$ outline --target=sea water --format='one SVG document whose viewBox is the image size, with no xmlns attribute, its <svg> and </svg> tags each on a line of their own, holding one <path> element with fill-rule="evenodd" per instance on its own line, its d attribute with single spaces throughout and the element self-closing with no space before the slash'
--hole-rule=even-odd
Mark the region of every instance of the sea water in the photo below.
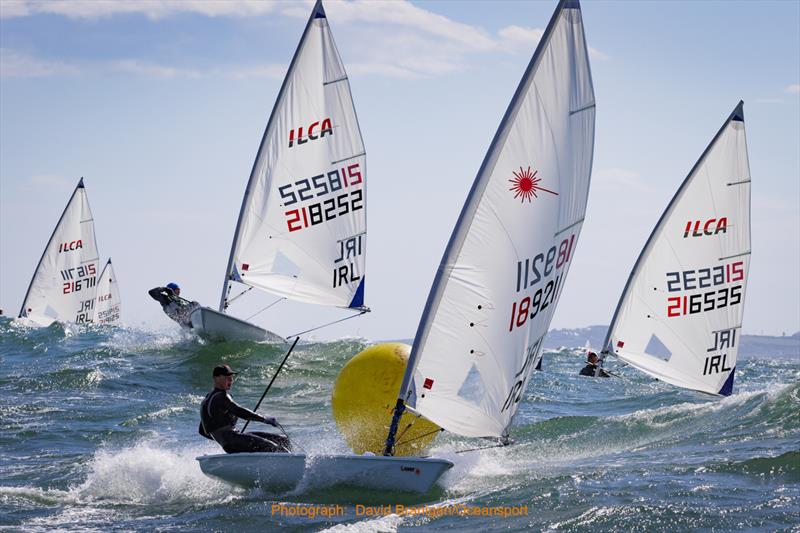
<svg viewBox="0 0 800 533">
<path fill-rule="evenodd" d="M 31 330 L 0 317 L 0 529 L 28 531 L 268 531 L 273 530 L 324 531 L 484 530 L 621 531 L 730 530 L 765 531 L 800 530 L 800 362 L 797 355 L 739 358 L 733 396 L 722 399 L 680 390 L 619 364 L 606 365 L 622 377 L 597 379 L 578 376 L 585 352 L 577 347 L 544 352 L 544 370 L 532 375 L 511 432 L 515 445 L 463 452 L 492 443 L 442 434 L 434 443 L 431 452 L 456 464 L 428 495 L 415 495 L 316 485 L 308 479 L 292 492 L 277 494 L 235 488 L 203 476 L 194 457 L 220 451 L 216 444 L 197 435 L 199 403 L 211 387 L 210 370 L 222 361 L 241 371 L 231 394 L 242 405 L 253 407 L 288 347 L 248 342 L 208 343 L 174 330 L 61 326 Z M 259 411 L 278 418 L 299 448 L 310 455 L 349 452 L 331 417 L 331 390 L 338 372 L 350 357 L 372 343 L 365 339 L 343 339 L 332 342 L 300 341 Z"/>
</svg>

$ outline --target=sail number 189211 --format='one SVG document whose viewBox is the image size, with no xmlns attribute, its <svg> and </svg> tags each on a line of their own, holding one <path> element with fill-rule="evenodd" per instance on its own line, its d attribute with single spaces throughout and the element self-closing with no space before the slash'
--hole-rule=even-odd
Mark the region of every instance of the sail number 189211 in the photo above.
<svg viewBox="0 0 800 533">
<path fill-rule="evenodd" d="M 508 331 L 511 332 L 515 329 L 523 326 L 555 302 L 562 285 L 563 271 L 559 271 L 569 262 L 574 246 L 575 234 L 573 234 L 557 245 L 552 246 L 546 253 L 540 253 L 533 257 L 518 261 L 517 266 L 516 291 L 520 292 L 531 287 L 539 285 L 532 295 L 526 296 L 521 300 L 512 302 L 512 308 Z M 551 276 L 556 271 L 556 277 L 543 284 L 543 280 Z"/>
</svg>

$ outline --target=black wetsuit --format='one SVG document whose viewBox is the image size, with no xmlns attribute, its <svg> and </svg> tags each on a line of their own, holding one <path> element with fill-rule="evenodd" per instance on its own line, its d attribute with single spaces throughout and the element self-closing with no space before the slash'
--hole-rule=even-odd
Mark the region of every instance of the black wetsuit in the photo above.
<svg viewBox="0 0 800 533">
<path fill-rule="evenodd" d="M 579 375 L 593 377 L 610 377 L 610 375 L 597 365 L 591 363 L 587 363 L 587 364 L 579 373 Z"/>
<path fill-rule="evenodd" d="M 167 287 L 157 287 L 148 291 L 149 295 L 161 304 L 163 311 L 173 320 L 185 328 L 192 328 L 190 313 L 199 305 L 195 302 L 188 302 L 175 295 L 173 290 Z"/>
<path fill-rule="evenodd" d="M 216 388 L 205 397 L 201 405 L 201 421 L 199 429 L 200 434 L 219 443 L 227 453 L 252 452 L 291 452 L 291 445 L 289 439 L 284 436 L 263 432 L 240 433 L 235 428 L 238 418 L 261 422 L 267 422 L 265 418 L 237 404 L 223 389 Z"/>
</svg>

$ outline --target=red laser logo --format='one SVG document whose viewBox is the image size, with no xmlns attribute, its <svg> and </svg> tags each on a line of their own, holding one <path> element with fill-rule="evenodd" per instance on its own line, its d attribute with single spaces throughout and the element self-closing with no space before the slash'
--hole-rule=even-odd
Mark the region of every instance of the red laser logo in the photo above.
<svg viewBox="0 0 800 533">
<path fill-rule="evenodd" d="M 509 190 L 515 193 L 514 198 L 520 198 L 523 204 L 526 199 L 531 203 L 533 196 L 538 198 L 537 191 L 543 191 L 555 195 L 559 194 L 555 192 L 544 188 L 538 185 L 542 178 L 537 178 L 538 170 L 531 172 L 530 165 L 526 170 L 520 167 L 519 172 L 513 171 L 515 178 L 509 180 L 513 185 Z"/>
</svg>

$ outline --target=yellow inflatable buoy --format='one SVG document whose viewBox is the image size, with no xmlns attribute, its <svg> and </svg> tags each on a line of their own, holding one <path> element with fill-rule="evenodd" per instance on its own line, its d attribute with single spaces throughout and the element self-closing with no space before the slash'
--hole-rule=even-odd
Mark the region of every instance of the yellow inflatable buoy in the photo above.
<svg viewBox="0 0 800 533">
<path fill-rule="evenodd" d="M 334 385 L 332 397 L 332 410 L 338 429 L 355 453 L 371 452 L 377 455 L 383 454 L 385 442 L 410 352 L 411 346 L 401 343 L 384 343 L 369 347 L 356 355 L 342 368 Z M 395 456 L 418 455 L 438 434 L 439 427 L 430 421 L 407 412 L 401 417 L 397 434 Z"/>
</svg>

